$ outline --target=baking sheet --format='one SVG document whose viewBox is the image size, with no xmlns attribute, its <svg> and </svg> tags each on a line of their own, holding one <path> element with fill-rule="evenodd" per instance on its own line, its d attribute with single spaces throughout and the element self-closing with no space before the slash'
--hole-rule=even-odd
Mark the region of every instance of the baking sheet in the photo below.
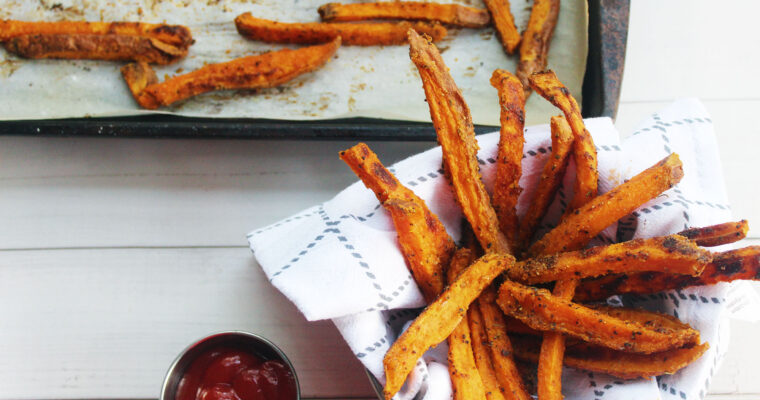
<svg viewBox="0 0 760 400">
<path fill-rule="evenodd" d="M 282 87 L 258 91 L 244 90 L 218 92 L 202 95 L 158 112 L 186 116 L 232 118 L 260 118 L 290 120 L 314 120 L 360 117 L 429 122 L 429 113 L 418 74 L 409 59 L 407 46 L 368 47 L 347 47 L 340 48 L 336 57 L 321 70 L 300 77 Z M 196 40 L 187 58 L 169 66 L 155 67 L 160 79 L 213 63 L 286 47 L 243 39 L 235 30 L 233 19 L 247 10 L 259 17 L 290 22 L 318 21 L 317 7 L 327 0 L 200 1 L 196 0 L 43 0 L 32 2 L 21 0 L 0 0 L 0 18 L 27 20 L 125 20 L 189 25 Z M 23 60 L 0 50 L 0 120 L 40 119 L 136 115 L 156 112 L 139 110 L 118 73 L 122 63 L 81 60 Z M 495 68 L 516 69 L 516 57 L 505 55 L 491 27 L 483 30 L 450 29 L 448 38 L 438 44 L 445 60 L 469 104 L 475 124 L 498 125 L 499 112 L 496 91 L 489 84 L 490 75 Z M 566 0 L 561 2 L 560 18 L 550 50 L 549 64 L 580 102 L 587 50 L 587 8 L 584 0 Z M 527 124 L 544 123 L 557 111 L 547 102 L 534 94 L 528 101 Z M 532 2 L 515 1 L 512 8 L 519 28 L 524 30 Z M 444 1 L 439 1 L 483 6 L 482 1 Z"/>
</svg>

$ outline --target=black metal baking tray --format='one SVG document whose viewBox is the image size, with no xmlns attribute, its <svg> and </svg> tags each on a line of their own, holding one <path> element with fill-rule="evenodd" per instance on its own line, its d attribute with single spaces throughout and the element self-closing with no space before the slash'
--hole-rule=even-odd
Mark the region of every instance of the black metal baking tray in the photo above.
<svg viewBox="0 0 760 400">
<path fill-rule="evenodd" d="M 143 116 L 10 121 L 0 122 L 0 135 L 119 137 L 165 138 L 213 138 L 338 140 L 342 139 L 381 140 L 432 140 L 436 137 L 431 123 L 426 123 L 360 118 L 302 122 L 292 121 L 253 119 L 228 119 L 196 118 L 165 115 L 147 115 Z M 609 116 L 614 118 L 618 105 L 625 53 L 628 23 L 629 0 L 589 0 L 589 49 L 586 72 L 583 85 L 583 117 Z M 478 134 L 494 130 L 492 126 L 475 126 Z"/>
</svg>

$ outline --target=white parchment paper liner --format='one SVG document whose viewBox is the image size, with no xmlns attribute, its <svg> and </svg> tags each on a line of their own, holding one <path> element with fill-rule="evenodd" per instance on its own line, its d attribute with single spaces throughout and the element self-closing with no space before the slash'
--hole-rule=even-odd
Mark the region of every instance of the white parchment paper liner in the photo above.
<svg viewBox="0 0 760 400">
<path fill-rule="evenodd" d="M 430 121 L 419 77 L 408 56 L 408 46 L 368 47 L 344 47 L 330 63 L 316 72 L 304 75 L 281 87 L 262 91 L 228 91 L 205 94 L 159 111 L 184 116 L 261 118 L 291 120 L 313 120 L 352 117 L 368 117 L 416 121 Z M 247 1 L 111 0 L 94 1 L 84 0 L 0 0 L 0 18 L 27 20 L 86 20 L 164 22 L 189 26 L 196 40 L 187 58 L 175 64 L 156 68 L 159 79 L 196 69 L 208 63 L 217 63 L 248 55 L 279 49 L 284 46 L 247 40 L 237 33 L 233 21 L 240 13 L 249 11 L 258 17 L 289 22 L 310 22 L 319 20 L 317 8 L 328 0 L 271 0 Z M 0 50 L 0 120 L 7 120 L 129 115 L 153 113 L 137 108 L 118 72 L 123 63 L 94 61 L 42 60 L 24 60 Z M 491 27 L 481 30 L 451 29 L 449 37 L 439 44 L 445 60 L 470 106 L 475 124 L 498 125 L 498 104 L 495 90 L 489 84 L 491 73 L 498 68 L 516 71 L 517 56 L 506 57 Z M 579 102 L 587 55 L 587 19 L 586 2 L 582 0 L 562 0 L 559 20 L 550 50 L 549 64 L 577 98 Z M 528 123 L 543 123 L 555 110 L 538 96 L 532 96 L 528 103 Z M 513 2 L 513 12 L 521 30 L 527 23 L 531 2 Z M 458 2 L 483 7 L 482 2 L 441 0 L 441 3 Z"/>
</svg>

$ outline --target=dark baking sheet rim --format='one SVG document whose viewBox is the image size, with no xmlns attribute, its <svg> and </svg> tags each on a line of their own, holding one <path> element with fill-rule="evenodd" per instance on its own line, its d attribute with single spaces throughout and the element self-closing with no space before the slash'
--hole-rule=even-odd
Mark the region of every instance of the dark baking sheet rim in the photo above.
<svg viewBox="0 0 760 400">
<path fill-rule="evenodd" d="M 196 118 L 166 115 L 145 115 L 141 116 L 8 121 L 0 122 L 0 135 L 164 138 L 228 138 L 251 139 L 300 139 L 323 140 L 357 139 L 368 140 L 434 140 L 435 134 L 431 123 L 423 123 L 365 118 L 357 118 L 317 121 L 285 121 L 281 120 Z M 628 23 L 629 0 L 589 0 L 589 52 L 583 86 L 583 117 L 616 116 L 622 78 Z M 492 126 L 476 126 L 476 133 L 484 133 L 498 129 Z"/>
</svg>

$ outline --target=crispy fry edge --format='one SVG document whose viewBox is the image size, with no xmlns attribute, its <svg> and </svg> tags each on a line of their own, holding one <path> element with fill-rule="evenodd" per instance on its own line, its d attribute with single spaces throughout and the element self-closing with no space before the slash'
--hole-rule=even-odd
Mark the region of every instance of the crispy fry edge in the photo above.
<svg viewBox="0 0 760 400">
<path fill-rule="evenodd" d="M 534 73 L 546 69 L 548 62 L 548 55 L 551 41 L 558 18 L 560 6 L 560 0 L 535 0 L 533 4 L 527 27 L 523 34 L 520 46 L 520 58 L 517 69 L 516 74 L 522 83 L 526 93 L 526 98 L 530 95 L 530 87 L 528 77 Z"/>
<path fill-rule="evenodd" d="M 162 42 L 185 50 L 194 43 L 191 32 L 186 26 L 135 22 L 98 22 L 76 21 L 60 21 L 52 22 L 36 21 L 0 20 L 0 42 L 6 41 L 17 36 L 38 34 L 43 35 L 74 34 L 119 35 L 138 36 L 152 38 Z"/>
<path fill-rule="evenodd" d="M 224 63 L 210 64 L 189 73 L 171 78 L 163 82 L 149 85 L 140 92 L 137 98 L 137 103 L 146 108 L 155 108 L 159 106 L 167 106 L 190 97 L 216 90 L 269 88 L 280 85 L 300 75 L 313 71 L 328 62 L 340 46 L 340 37 L 326 44 L 305 47 L 294 50 L 286 49 L 268 53 L 240 58 Z"/>
<path fill-rule="evenodd" d="M 492 22 L 501 43 L 504 49 L 507 54 L 513 54 L 518 45 L 520 44 L 521 38 L 514 21 L 509 0 L 483 0 L 491 16 Z"/>
<path fill-rule="evenodd" d="M 698 276 L 706 265 L 712 261 L 712 253 L 699 247 L 694 242 L 679 235 L 669 235 L 645 239 L 636 239 L 610 245 L 594 247 L 589 249 L 537 257 L 518 262 L 506 272 L 509 279 L 522 283 L 532 285 L 554 281 L 586 278 L 616 273 L 631 273 L 651 271 Z"/>
</svg>

